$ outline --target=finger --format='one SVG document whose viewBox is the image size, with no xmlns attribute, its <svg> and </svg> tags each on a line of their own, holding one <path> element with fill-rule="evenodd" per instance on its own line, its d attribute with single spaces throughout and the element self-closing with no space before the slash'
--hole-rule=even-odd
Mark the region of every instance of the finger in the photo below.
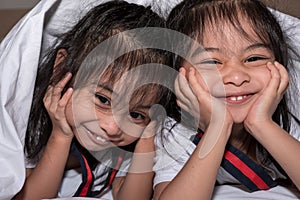
<svg viewBox="0 0 300 200">
<path fill-rule="evenodd" d="M 183 90 L 182 92 L 182 88 L 187 87 L 189 87 L 186 80 L 185 79 L 185 72 L 184 70 L 180 72 L 177 77 L 175 81 L 174 88 L 175 88 L 175 92 L 177 99 L 178 99 L 182 102 L 184 102 L 184 104 L 188 104 L 189 100 L 185 95 Z M 182 86 L 183 85 L 185 86 Z"/>
<path fill-rule="evenodd" d="M 71 89 L 70 87 L 65 93 L 61 99 L 59 101 L 55 109 L 56 109 L 55 112 L 55 118 L 56 120 L 65 119 L 65 114 L 66 106 L 68 102 L 72 95 L 73 91 L 72 87 Z M 54 109 L 54 106 L 53 107 Z"/>
<path fill-rule="evenodd" d="M 53 87 L 51 85 L 49 86 L 48 87 L 44 96 L 43 101 L 46 108 L 48 108 L 51 102 L 51 99 L 53 91 Z"/>
<path fill-rule="evenodd" d="M 68 89 L 64 94 L 62 98 L 60 99 L 59 104 L 60 107 L 65 107 L 70 99 L 73 93 L 73 89 L 72 88 L 68 88 Z"/>
<path fill-rule="evenodd" d="M 156 134 L 158 123 L 156 120 L 152 120 L 147 126 L 144 130 L 142 134 L 141 138 L 148 138 L 152 137 Z"/>
<path fill-rule="evenodd" d="M 271 74 L 271 78 L 269 82 L 267 89 L 266 87 L 266 92 L 271 92 L 269 93 L 277 96 L 277 92 L 279 88 L 281 77 L 279 71 L 275 65 L 273 63 L 269 62 L 267 64 L 268 69 L 269 69 Z M 273 92 L 276 91 L 276 93 Z M 271 95 L 270 97 L 272 97 Z"/>
<path fill-rule="evenodd" d="M 178 94 L 180 101 L 184 104 L 189 105 L 193 107 L 193 104 L 198 104 L 197 101 L 197 99 L 195 95 L 191 89 L 189 84 L 186 78 L 186 71 L 183 67 L 182 69 L 181 67 L 180 74 L 178 77 L 178 86 L 180 93 L 178 93 L 179 95 Z"/>
<path fill-rule="evenodd" d="M 279 93 L 282 94 L 285 92 L 288 86 L 289 82 L 289 78 L 288 73 L 285 67 L 278 62 L 275 62 L 274 64 L 279 71 L 280 77 L 281 77 L 280 84 L 278 90 Z"/>
<path fill-rule="evenodd" d="M 58 82 L 55 86 L 53 91 L 53 95 L 51 95 L 55 98 L 58 98 L 58 96 L 60 100 L 62 90 L 63 90 L 70 79 L 71 79 L 72 75 L 72 74 L 68 72 L 63 78 L 63 79 Z"/>
<path fill-rule="evenodd" d="M 55 96 L 60 95 L 62 90 L 64 89 L 67 83 L 68 83 L 72 76 L 72 74 L 68 72 L 59 82 L 55 85 L 53 93 Z"/>
<path fill-rule="evenodd" d="M 186 111 L 190 112 L 190 107 L 189 106 L 178 99 L 179 100 L 176 100 L 177 103 L 180 108 Z"/>
<path fill-rule="evenodd" d="M 207 94 L 207 93 L 203 88 L 203 84 L 201 80 L 198 80 L 202 78 L 201 77 L 199 74 L 197 77 L 196 72 L 194 68 L 190 68 L 189 73 L 189 82 L 192 90 L 195 95 L 196 93 L 196 95 L 198 99 L 199 100 L 203 99 L 204 96 L 207 96 L 202 94 Z"/>
</svg>

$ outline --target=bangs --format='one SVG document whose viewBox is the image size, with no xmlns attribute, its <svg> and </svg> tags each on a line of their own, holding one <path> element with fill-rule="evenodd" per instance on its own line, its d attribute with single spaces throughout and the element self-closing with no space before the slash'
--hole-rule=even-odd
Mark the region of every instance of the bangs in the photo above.
<svg viewBox="0 0 300 200">
<path fill-rule="evenodd" d="M 270 43 L 269 31 L 273 29 L 269 28 L 272 24 L 269 19 L 269 12 L 265 6 L 258 1 L 253 1 L 245 0 L 239 1 L 233 0 L 221 1 L 215 0 L 217 1 L 207 1 L 200 4 L 187 5 L 188 9 L 185 19 L 182 19 L 183 21 L 192 22 L 193 26 L 192 27 L 190 23 L 186 23 L 182 29 L 189 36 L 193 38 L 202 45 L 204 36 L 204 32 L 213 30 L 214 32 L 221 33 L 224 31 L 223 28 L 225 26 L 229 26 L 239 33 L 249 41 L 255 41 L 257 37 L 266 45 Z M 250 35 L 245 29 L 243 25 L 245 22 L 249 24 L 254 34 L 255 35 Z"/>
<path fill-rule="evenodd" d="M 276 18 L 262 2 L 255 0 L 217 0 L 213 1 L 203 0 L 186 0 L 174 8 L 170 14 L 167 22 L 169 28 L 180 32 L 195 40 L 198 44 L 202 45 L 205 32 L 209 32 L 212 37 L 217 33 L 221 38 L 225 26 L 232 28 L 235 31 L 250 42 L 256 42 L 258 41 L 269 47 L 274 54 L 276 60 L 284 65 L 287 65 L 287 45 L 285 41 L 285 37 Z M 194 48 L 188 40 L 186 41 L 178 41 L 175 48 L 183 49 L 189 55 L 189 50 Z M 182 60 L 179 56 L 175 63 L 176 69 L 181 64 Z"/>
</svg>

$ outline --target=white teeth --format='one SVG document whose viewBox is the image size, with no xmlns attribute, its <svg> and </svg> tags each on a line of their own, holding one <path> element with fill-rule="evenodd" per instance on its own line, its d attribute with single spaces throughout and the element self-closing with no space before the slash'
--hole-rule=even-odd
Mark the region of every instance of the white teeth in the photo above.
<svg viewBox="0 0 300 200">
<path fill-rule="evenodd" d="M 238 99 L 235 97 L 230 97 L 230 100 L 235 101 Z"/>
<path fill-rule="evenodd" d="M 238 96 L 236 97 L 230 97 L 230 100 L 233 101 L 239 101 L 243 99 L 244 98 L 246 97 L 244 96 Z"/>
<path fill-rule="evenodd" d="M 108 141 L 106 139 L 100 136 L 98 136 L 95 138 L 99 141 L 104 142 Z"/>
</svg>

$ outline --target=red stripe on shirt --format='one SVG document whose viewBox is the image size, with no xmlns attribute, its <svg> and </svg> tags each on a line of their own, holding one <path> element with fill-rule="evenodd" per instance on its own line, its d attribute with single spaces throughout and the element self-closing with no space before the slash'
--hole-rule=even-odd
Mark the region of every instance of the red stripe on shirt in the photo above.
<svg viewBox="0 0 300 200">
<path fill-rule="evenodd" d="M 82 157 L 84 161 L 86 167 L 87 173 L 87 179 L 86 183 L 82 189 L 79 195 L 79 197 L 86 197 L 88 192 L 88 190 L 92 182 L 93 177 L 92 176 L 92 172 L 86 159 L 82 154 Z"/>
<path fill-rule="evenodd" d="M 250 168 L 241 160 L 235 155 L 232 152 L 228 151 L 227 150 L 224 156 L 229 162 L 237 168 L 247 177 L 260 189 L 263 190 L 269 189 L 269 187 L 254 171 Z"/>
</svg>

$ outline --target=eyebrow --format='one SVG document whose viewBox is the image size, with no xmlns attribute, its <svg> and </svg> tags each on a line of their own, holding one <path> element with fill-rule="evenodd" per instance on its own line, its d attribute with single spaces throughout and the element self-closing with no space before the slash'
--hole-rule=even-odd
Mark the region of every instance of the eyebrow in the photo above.
<svg viewBox="0 0 300 200">
<path fill-rule="evenodd" d="M 259 48 L 263 48 L 270 49 L 270 45 L 269 44 L 259 43 L 256 43 L 252 44 L 246 48 L 245 49 L 244 51 L 247 51 Z"/>
<path fill-rule="evenodd" d="M 270 49 L 270 46 L 268 44 L 260 43 L 256 43 L 252 44 L 245 48 L 244 51 L 248 51 L 253 50 L 259 48 L 263 48 Z M 211 52 L 218 52 L 222 51 L 218 48 L 212 47 L 204 47 L 206 48 L 202 49 L 202 52 L 206 52 L 204 51 Z M 200 51 L 197 52 L 201 53 Z"/>
<path fill-rule="evenodd" d="M 97 86 L 97 88 L 100 88 L 109 92 L 114 95 L 118 98 L 120 97 L 119 94 L 113 91 L 112 87 L 106 84 L 104 84 L 98 83 Z"/>
<path fill-rule="evenodd" d="M 149 109 L 156 103 L 150 104 L 143 104 L 135 103 L 135 105 L 130 108 L 135 109 Z"/>
<path fill-rule="evenodd" d="M 207 47 L 203 49 L 205 50 L 204 51 L 212 52 L 219 51 L 221 50 L 218 48 L 211 47 Z"/>
<path fill-rule="evenodd" d="M 102 88 L 112 93 L 113 93 L 113 92 L 112 88 L 107 85 L 103 85 L 105 84 L 98 83 L 97 86 L 98 87 Z"/>
</svg>

